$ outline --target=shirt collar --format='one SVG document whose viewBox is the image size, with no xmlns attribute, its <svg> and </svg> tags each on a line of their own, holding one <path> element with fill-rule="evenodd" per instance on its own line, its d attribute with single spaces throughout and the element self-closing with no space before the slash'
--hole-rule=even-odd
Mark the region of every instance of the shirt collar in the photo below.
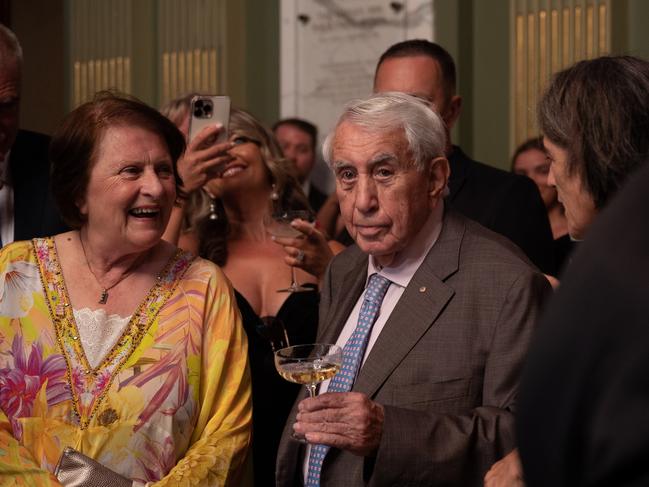
<svg viewBox="0 0 649 487">
<path fill-rule="evenodd" d="M 374 257 L 370 256 L 368 262 L 368 269 L 367 280 L 372 274 L 377 273 L 385 277 L 395 284 L 405 288 L 409 283 L 412 278 L 437 240 L 441 232 L 443 221 L 443 201 L 440 201 L 436 208 L 432 211 L 421 229 L 413 239 L 411 243 L 396 256 L 396 265 L 388 267 L 382 267 L 376 262 Z"/>
</svg>

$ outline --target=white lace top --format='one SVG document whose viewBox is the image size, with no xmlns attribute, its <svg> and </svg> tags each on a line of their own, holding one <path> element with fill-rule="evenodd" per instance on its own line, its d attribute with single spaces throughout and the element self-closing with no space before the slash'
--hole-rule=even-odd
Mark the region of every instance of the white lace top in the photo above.
<svg viewBox="0 0 649 487">
<path fill-rule="evenodd" d="M 97 367 L 112 348 L 118 340 L 129 323 L 131 316 L 123 317 L 116 314 L 111 315 L 107 315 L 103 309 L 92 310 L 88 308 L 73 309 L 74 316 L 83 349 L 90 365 L 93 369 Z"/>
</svg>

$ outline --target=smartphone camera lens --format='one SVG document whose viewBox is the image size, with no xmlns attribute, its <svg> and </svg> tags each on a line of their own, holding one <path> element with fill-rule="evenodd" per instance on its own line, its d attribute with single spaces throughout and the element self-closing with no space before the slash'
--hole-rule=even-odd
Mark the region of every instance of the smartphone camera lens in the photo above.
<svg viewBox="0 0 649 487">
<path fill-rule="evenodd" d="M 193 110 L 194 118 L 200 118 L 204 119 L 212 117 L 213 109 L 212 105 L 211 100 L 199 99 L 194 102 Z"/>
</svg>

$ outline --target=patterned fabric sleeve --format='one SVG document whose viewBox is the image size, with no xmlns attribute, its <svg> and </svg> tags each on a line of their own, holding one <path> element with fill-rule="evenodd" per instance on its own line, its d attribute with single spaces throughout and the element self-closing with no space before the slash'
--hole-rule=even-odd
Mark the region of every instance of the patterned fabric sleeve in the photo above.
<svg viewBox="0 0 649 487">
<path fill-rule="evenodd" d="M 29 247 L 23 244 L 15 243 L 4 248 L 0 253 L 0 341 L 5 339 L 10 335 L 5 328 L 11 327 L 12 318 L 26 313 L 26 308 L 31 308 L 30 292 L 40 284 L 35 266 L 30 268 L 28 264 L 20 265 L 20 261 L 27 260 Z M 41 469 L 27 448 L 23 447 L 14 437 L 11 423 L 4 411 L 0 407 L 0 485 L 45 487 L 54 486 L 60 486 L 53 474 L 45 470 Z M 32 389 L 36 395 L 35 402 L 40 403 L 38 396 L 43 396 L 44 388 L 37 388 L 32 378 L 19 375 L 17 370 L 11 377 L 17 381 L 25 381 L 23 390 Z M 18 408 L 18 403 L 22 403 L 20 393 L 11 398 L 7 393 L 0 397 L 0 405 L 8 404 Z"/>
<path fill-rule="evenodd" d="M 39 467 L 28 450 L 19 444 L 19 442 L 12 436 L 10 424 L 6 415 L 0 411 L 0 485 L 5 486 L 19 486 L 52 487 L 61 485 L 51 473 Z"/>
<path fill-rule="evenodd" d="M 247 360 L 247 341 L 231 287 L 222 272 L 210 265 L 209 272 L 213 273 L 208 285 L 203 326 L 204 334 L 202 357 L 200 366 L 199 417 L 191 442 L 191 447 L 166 477 L 153 485 L 157 487 L 170 486 L 218 486 L 239 485 L 251 435 L 251 386 Z"/>
</svg>

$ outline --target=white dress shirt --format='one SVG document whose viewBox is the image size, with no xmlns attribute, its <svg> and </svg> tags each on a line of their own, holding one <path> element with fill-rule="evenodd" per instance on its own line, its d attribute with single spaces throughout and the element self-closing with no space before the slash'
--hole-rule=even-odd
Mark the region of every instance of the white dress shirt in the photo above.
<svg viewBox="0 0 649 487">
<path fill-rule="evenodd" d="M 9 165 L 10 153 L 8 151 L 3 161 L 0 161 L 0 236 L 2 240 L 2 244 L 6 245 L 14 241 L 14 195 Z"/>
</svg>

